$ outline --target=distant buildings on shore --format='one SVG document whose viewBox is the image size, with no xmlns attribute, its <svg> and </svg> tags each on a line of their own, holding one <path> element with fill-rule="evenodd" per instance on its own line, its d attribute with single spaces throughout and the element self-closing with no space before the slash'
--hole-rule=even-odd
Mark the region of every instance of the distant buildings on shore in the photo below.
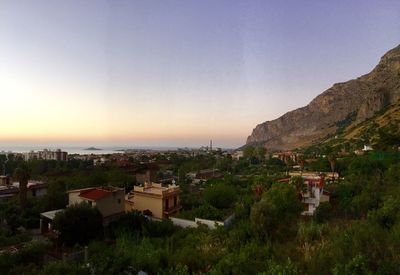
<svg viewBox="0 0 400 275">
<path fill-rule="evenodd" d="M 34 160 L 50 160 L 63 161 L 67 161 L 67 160 L 68 153 L 60 150 L 62 149 L 53 150 L 43 149 L 45 150 L 34 152 L 36 151 L 32 151 L 27 153 L 23 153 L 23 157 L 25 161 Z"/>
</svg>

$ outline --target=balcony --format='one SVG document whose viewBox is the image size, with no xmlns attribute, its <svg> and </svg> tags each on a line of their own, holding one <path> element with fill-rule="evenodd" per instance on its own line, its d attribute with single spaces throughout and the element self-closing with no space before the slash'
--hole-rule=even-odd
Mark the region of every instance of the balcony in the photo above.
<svg viewBox="0 0 400 275">
<path fill-rule="evenodd" d="M 177 206 L 171 207 L 167 208 L 169 209 L 164 209 L 163 212 L 165 215 L 170 215 L 178 212 L 182 207 L 183 206 L 178 205 Z"/>
</svg>

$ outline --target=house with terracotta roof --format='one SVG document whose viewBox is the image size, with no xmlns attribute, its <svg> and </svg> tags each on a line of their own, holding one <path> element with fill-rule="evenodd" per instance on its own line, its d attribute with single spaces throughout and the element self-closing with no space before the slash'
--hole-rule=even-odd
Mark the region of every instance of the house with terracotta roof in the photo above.
<svg viewBox="0 0 400 275">
<path fill-rule="evenodd" d="M 328 193 L 324 189 L 324 176 L 303 176 L 304 182 L 306 186 L 305 190 L 302 194 L 302 201 L 305 208 L 301 215 L 312 216 L 315 212 L 319 205 L 323 202 L 329 202 L 330 197 Z"/>
<path fill-rule="evenodd" d="M 317 208 L 319 207 L 320 203 L 329 202 L 330 196 L 328 192 L 324 190 L 325 176 L 323 175 L 312 175 L 314 176 L 306 175 L 302 175 L 304 188 L 299 189 L 299 194 L 305 210 L 300 213 L 304 216 L 313 216 Z M 279 183 L 289 183 L 291 179 L 291 176 L 278 180 Z"/>
<path fill-rule="evenodd" d="M 110 187 L 93 187 L 95 188 L 76 189 L 67 191 L 69 199 L 69 206 L 77 203 L 85 202 L 92 206 L 97 208 L 102 215 L 104 224 L 107 224 L 112 221 L 116 219 L 125 212 L 124 200 L 125 196 L 125 192 L 124 188 Z"/>
</svg>

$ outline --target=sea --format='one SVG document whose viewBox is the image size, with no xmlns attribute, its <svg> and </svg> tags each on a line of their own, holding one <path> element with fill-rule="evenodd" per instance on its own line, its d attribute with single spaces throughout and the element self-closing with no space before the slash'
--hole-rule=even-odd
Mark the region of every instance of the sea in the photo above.
<svg viewBox="0 0 400 275">
<path fill-rule="evenodd" d="M 41 146 L 0 146 L 0 153 L 3 152 L 24 153 L 34 151 L 41 151 L 45 149 L 52 150 L 60 149 L 63 151 L 68 152 L 68 154 L 77 154 L 84 155 L 91 154 L 98 155 L 107 154 L 122 153 L 126 150 L 145 150 L 162 151 L 166 151 L 177 150 L 177 147 L 155 147 L 151 146 L 147 147 L 146 146 L 140 147 L 126 147 L 116 146 L 118 147 L 112 146 L 95 146 L 95 148 L 101 150 L 86 150 L 91 147 L 64 146 L 49 146 L 45 147 Z"/>
</svg>

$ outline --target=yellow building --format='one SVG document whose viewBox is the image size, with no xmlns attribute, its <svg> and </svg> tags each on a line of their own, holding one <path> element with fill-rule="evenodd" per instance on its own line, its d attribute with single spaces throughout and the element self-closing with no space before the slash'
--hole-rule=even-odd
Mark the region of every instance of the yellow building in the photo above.
<svg viewBox="0 0 400 275">
<path fill-rule="evenodd" d="M 170 217 L 178 213 L 181 208 L 180 204 L 180 200 L 179 196 L 181 192 L 179 186 L 173 185 L 169 185 L 168 187 L 164 187 L 160 184 L 154 183 L 145 183 L 144 186 L 135 186 L 133 191 L 126 196 L 125 205 L 126 211 L 136 210 L 140 211 L 144 214 L 157 218 L 161 219 Z"/>
</svg>

